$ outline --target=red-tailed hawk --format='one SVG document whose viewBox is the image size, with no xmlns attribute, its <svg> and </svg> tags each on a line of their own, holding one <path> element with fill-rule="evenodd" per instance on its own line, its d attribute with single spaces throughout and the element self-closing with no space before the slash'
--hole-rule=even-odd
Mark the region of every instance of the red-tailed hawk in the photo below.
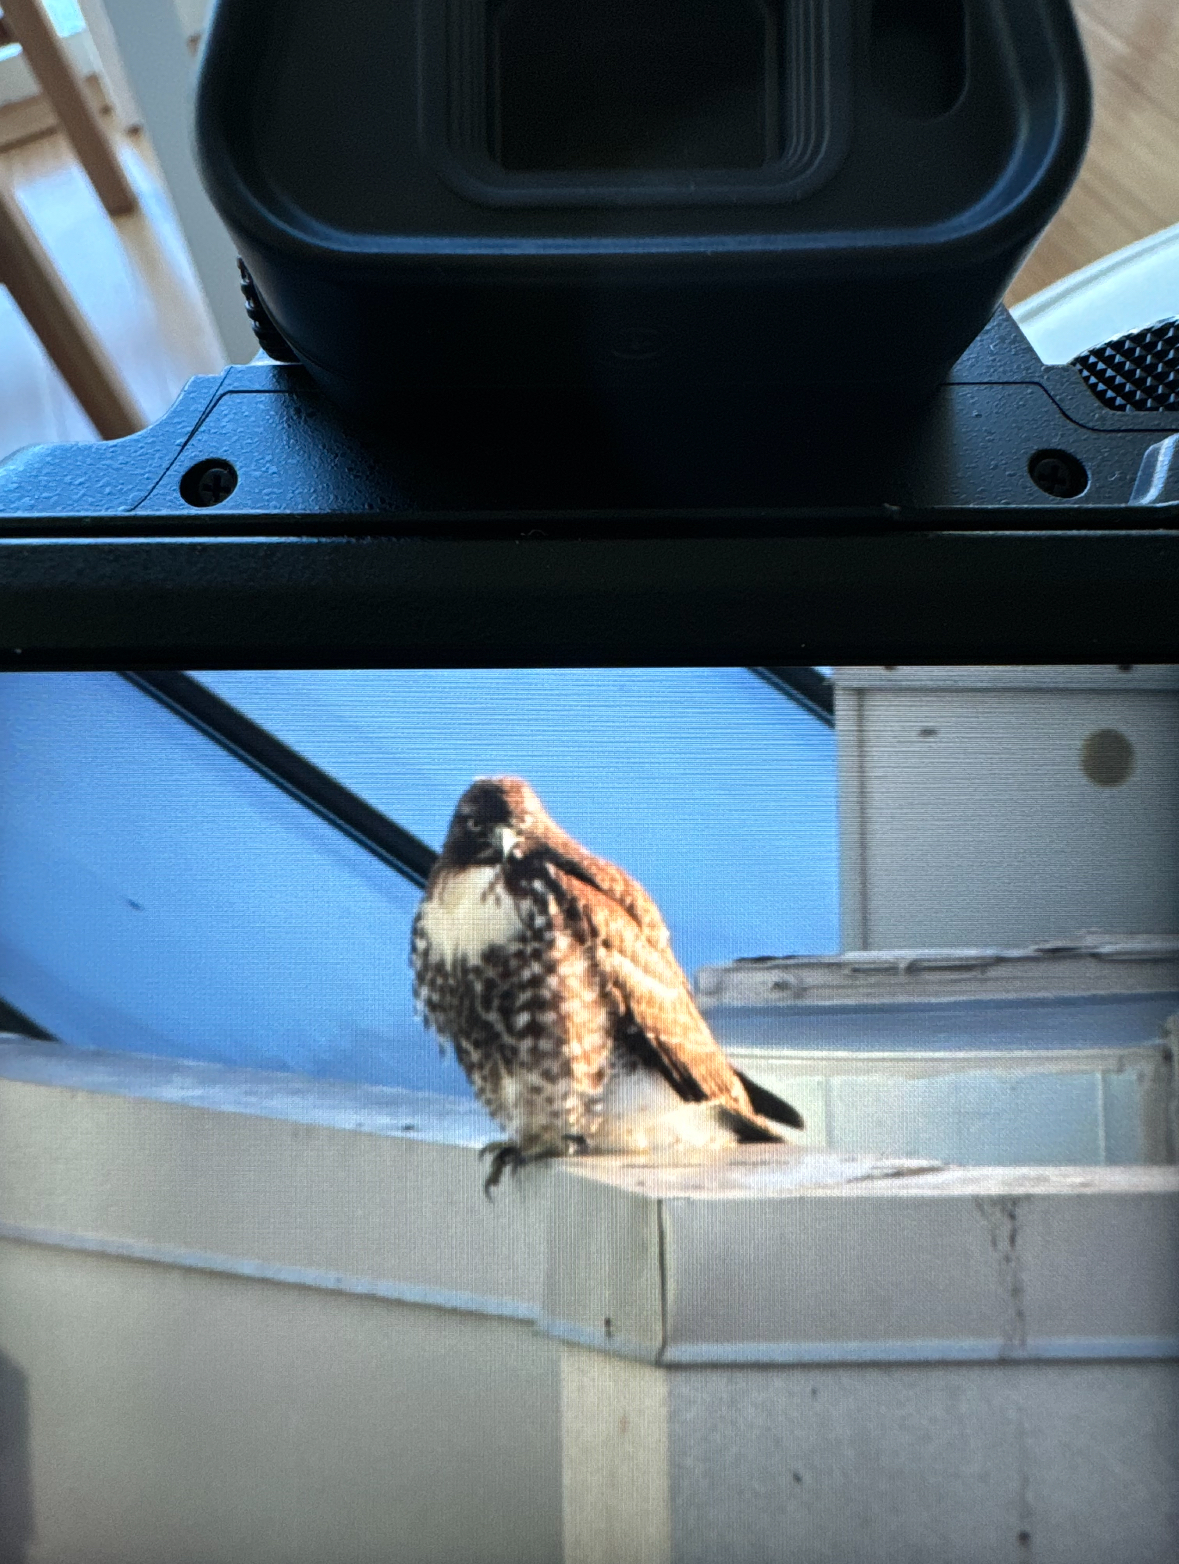
<svg viewBox="0 0 1179 1564">
<path fill-rule="evenodd" d="M 803 1127 L 798 1112 L 733 1069 L 697 1009 L 661 916 L 647 892 L 620 868 L 591 854 L 550 819 L 530 785 L 517 777 L 478 778 L 461 797 L 414 921 L 412 943 L 415 996 L 424 1021 L 452 1045 L 483 1104 L 511 1138 L 484 1148 L 494 1156 L 484 1189 L 490 1192 L 508 1166 L 575 1151 L 649 1150 L 782 1140 L 779 1126 Z"/>
</svg>

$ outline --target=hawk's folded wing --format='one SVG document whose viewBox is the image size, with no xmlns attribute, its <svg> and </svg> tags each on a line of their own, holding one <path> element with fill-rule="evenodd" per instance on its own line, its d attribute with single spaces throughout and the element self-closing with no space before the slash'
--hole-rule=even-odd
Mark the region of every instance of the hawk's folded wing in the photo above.
<svg viewBox="0 0 1179 1564">
<path fill-rule="evenodd" d="M 667 945 L 655 944 L 625 902 L 568 869 L 551 862 L 548 869 L 565 909 L 568 927 L 581 938 L 623 1020 L 631 1020 L 655 1054 L 661 1071 L 685 1101 L 715 1100 L 753 1119 L 754 1112 L 747 1092 L 695 1006 L 687 980 Z M 611 865 L 607 866 L 627 880 L 631 901 L 637 884 Z M 666 930 L 660 917 L 659 926 L 666 940 Z M 625 1029 L 619 1041 L 626 1043 Z"/>
<path fill-rule="evenodd" d="M 550 824 L 543 837 L 546 861 L 600 892 L 631 918 L 653 948 L 671 955 L 670 935 L 656 903 L 640 883 L 615 864 L 591 853 L 567 833 Z"/>
</svg>

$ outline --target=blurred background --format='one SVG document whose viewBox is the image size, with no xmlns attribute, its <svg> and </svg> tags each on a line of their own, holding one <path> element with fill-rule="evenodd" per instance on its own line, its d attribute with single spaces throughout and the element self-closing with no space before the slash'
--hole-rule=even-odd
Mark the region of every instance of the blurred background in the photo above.
<svg viewBox="0 0 1179 1564">
<path fill-rule="evenodd" d="M 9 0 L 0 12 L 0 459 L 26 444 L 95 439 L 95 417 L 109 435 L 158 419 L 188 377 L 251 358 L 255 347 L 240 302 L 232 246 L 197 182 L 190 149 L 191 83 L 211 0 Z M 1179 223 L 1179 10 L 1172 0 L 1074 0 L 1094 79 L 1096 109 L 1093 139 L 1080 180 L 1014 282 L 1007 301 L 1012 307 L 1127 246 L 1146 241 L 1119 274 L 1119 287 L 1159 301 L 1143 307 L 1150 316 L 1179 312 L 1179 233 L 1161 234 Z M 1028 307 L 1023 322 L 1044 356 L 1069 355 L 1122 330 L 1149 323 L 1117 316 L 1090 343 L 1076 320 L 1075 287 L 1070 300 L 1049 294 L 1055 319 L 1067 305 L 1068 332 L 1052 336 L 1042 303 Z M 78 340 L 71 339 L 74 384 L 85 387 L 89 418 L 30 325 L 29 299 L 72 312 Z M 103 160 L 113 153 L 116 172 L 103 178 Z M 25 287 L 23 312 L 14 300 L 19 281 Z"/>
</svg>

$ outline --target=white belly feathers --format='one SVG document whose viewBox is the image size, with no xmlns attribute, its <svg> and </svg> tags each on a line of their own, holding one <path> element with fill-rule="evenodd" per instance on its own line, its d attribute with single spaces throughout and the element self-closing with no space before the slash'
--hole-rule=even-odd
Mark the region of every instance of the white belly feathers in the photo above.
<svg viewBox="0 0 1179 1564">
<path fill-rule="evenodd" d="M 594 1150 L 618 1153 L 676 1153 L 689 1150 L 710 1151 L 733 1145 L 737 1137 L 715 1102 L 684 1102 L 662 1076 L 652 1069 L 619 1067 L 617 1061 L 604 1090 L 600 1124 L 594 1136 Z"/>
<path fill-rule="evenodd" d="M 515 902 L 503 886 L 501 869 L 494 866 L 477 866 L 456 871 L 440 883 L 421 910 L 421 928 L 429 944 L 432 956 L 449 964 L 460 956 L 474 962 L 491 946 L 510 944 L 524 930 Z"/>
</svg>

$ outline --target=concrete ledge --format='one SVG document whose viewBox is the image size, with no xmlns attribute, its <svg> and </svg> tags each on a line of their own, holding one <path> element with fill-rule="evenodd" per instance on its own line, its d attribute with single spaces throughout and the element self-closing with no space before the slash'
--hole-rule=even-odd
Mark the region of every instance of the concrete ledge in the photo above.
<svg viewBox="0 0 1179 1564">
<path fill-rule="evenodd" d="M 471 1104 L 23 1042 L 0 1043 L 0 1396 L 6 1409 L 0 1477 L 0 1540 L 44 1564 L 156 1564 L 161 1557 L 285 1564 L 405 1559 L 443 1564 L 858 1564 L 1041 1559 L 1066 1564 L 1171 1564 L 1179 1423 L 1179 1170 L 1173 1167 L 957 1168 L 803 1149 L 758 1151 L 673 1165 L 605 1156 L 528 1169 L 485 1201 L 476 1151 L 488 1129 Z"/>
<path fill-rule="evenodd" d="M 1175 1164 L 1176 1160 L 1176 1079 L 1173 1047 L 1164 1043 L 1143 1047 L 1009 1049 L 996 1051 L 911 1049 L 906 1051 L 754 1048 L 733 1048 L 731 1016 L 715 1028 L 736 1066 L 795 1105 L 807 1120 L 803 1143 L 845 1152 L 869 1151 L 904 1157 L 920 1154 L 948 1162 L 982 1166 Z"/>
<path fill-rule="evenodd" d="M 472 1104 L 381 1088 L 328 1085 L 210 1066 L 68 1050 L 52 1043 L 0 1043 L 0 1237 L 15 1241 L 532 1322 L 546 1334 L 612 1354 L 669 1364 L 1179 1357 L 1179 1167 L 958 1168 L 796 1148 L 757 1148 L 673 1164 L 620 1157 L 583 1158 L 528 1170 L 485 1201 L 476 1151 L 492 1128 Z"/>
</svg>

